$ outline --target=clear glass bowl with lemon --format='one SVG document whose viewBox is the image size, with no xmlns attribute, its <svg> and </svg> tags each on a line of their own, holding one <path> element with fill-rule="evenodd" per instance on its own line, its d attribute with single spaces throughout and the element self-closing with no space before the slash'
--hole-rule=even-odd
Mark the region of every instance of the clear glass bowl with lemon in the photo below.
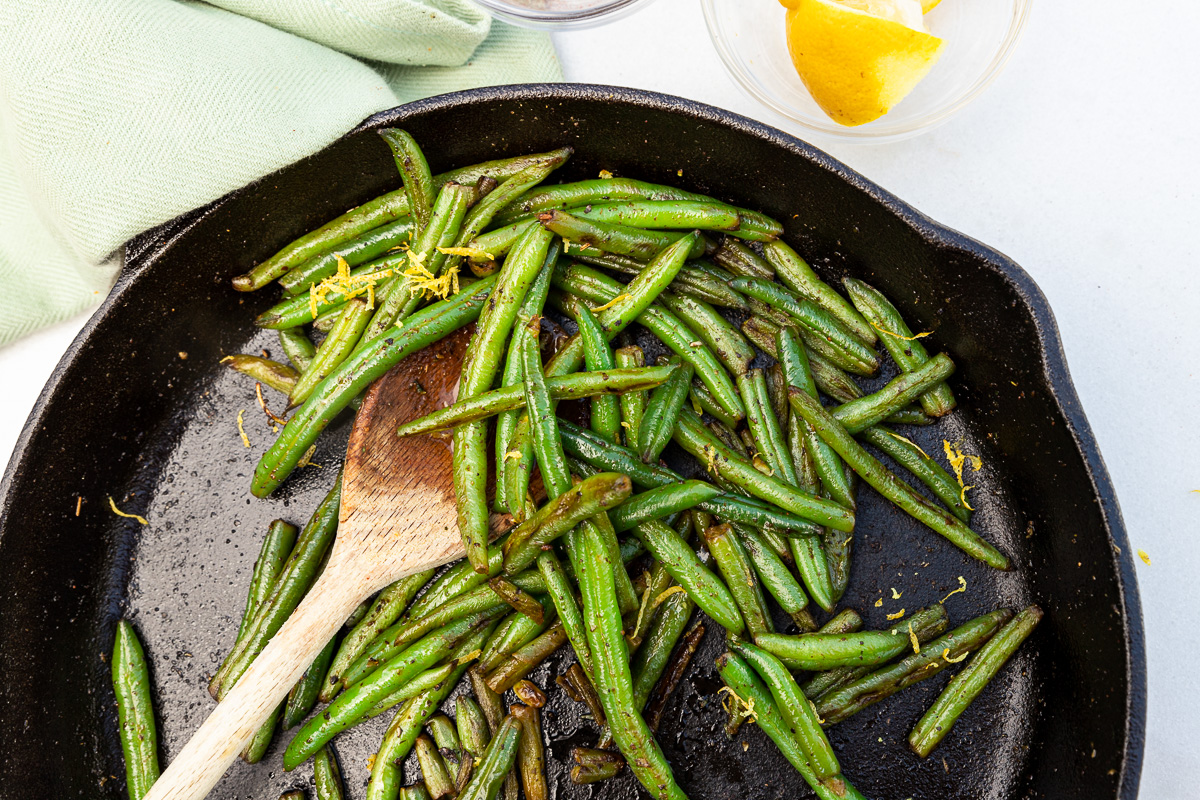
<svg viewBox="0 0 1200 800">
<path fill-rule="evenodd" d="M 857 141 L 892 141 L 907 138 L 939 125 L 981 93 L 1003 69 L 1016 45 L 1029 12 L 1030 0 L 701 0 L 710 34 L 722 61 L 736 82 L 750 95 L 787 120 L 826 139 Z"/>
</svg>

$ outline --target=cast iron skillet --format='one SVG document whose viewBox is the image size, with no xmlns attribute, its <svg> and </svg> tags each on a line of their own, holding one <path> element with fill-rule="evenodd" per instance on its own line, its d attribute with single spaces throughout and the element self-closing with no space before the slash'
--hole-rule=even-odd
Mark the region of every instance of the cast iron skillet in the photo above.
<svg viewBox="0 0 1200 800">
<path fill-rule="evenodd" d="M 846 602 L 879 628 L 886 613 L 936 602 L 966 578 L 969 590 L 946 601 L 954 624 L 996 607 L 1040 602 L 1048 614 L 1035 635 L 929 760 L 921 762 L 904 746 L 908 730 L 947 678 L 933 679 L 834 728 L 831 735 L 849 777 L 871 798 L 1136 798 L 1144 731 L 1145 669 L 1140 611 L 1128 544 L 1111 484 L 1073 388 L 1049 307 L 1028 275 L 1001 254 L 939 225 L 819 151 L 781 132 L 717 109 L 662 95 L 598 86 L 540 85 L 484 89 L 442 96 L 381 113 L 318 154 L 132 241 L 118 284 L 59 364 L 25 427 L 4 479 L 0 541 L 0 798 L 124 797 L 124 785 L 106 657 L 118 618 L 132 618 L 150 653 L 165 759 L 176 753 L 212 707 L 204 683 L 231 642 L 261 534 L 272 517 L 303 522 L 333 479 L 349 422 L 324 437 L 311 467 L 266 501 L 250 500 L 247 482 L 270 435 L 249 382 L 217 365 L 224 354 L 277 349 L 277 341 L 249 323 L 273 298 L 273 291 L 240 296 L 227 281 L 296 236 L 399 183 L 396 170 L 374 128 L 402 125 L 427 147 L 434 170 L 570 144 L 577 149 L 561 178 L 594 177 L 599 170 L 677 184 L 764 211 L 786 223 L 786 238 L 832 282 L 846 273 L 866 278 L 893 298 L 917 330 L 931 330 L 960 367 L 953 381 L 962 409 L 934 428 L 908 431 L 928 452 L 940 451 L 943 437 L 983 456 L 985 467 L 973 475 L 974 527 L 1011 556 L 1016 569 L 1002 574 L 977 565 L 865 489 L 861 495 L 857 554 Z M 660 738 L 684 788 L 696 799 L 806 797 L 809 791 L 753 725 L 731 742 L 723 734 L 713 659 L 723 638 L 712 624 L 692 677 L 673 698 Z M 569 788 L 561 765 L 571 745 L 590 743 L 590 727 L 557 691 L 546 716 L 554 783 L 563 797 L 634 797 L 629 776 L 591 789 Z M 308 780 L 305 770 L 282 773 L 278 739 L 263 765 L 235 767 L 212 797 L 271 798 Z M 337 740 L 352 798 L 363 795 L 367 759 L 379 742 L 386 716 Z M 107 496 L 150 519 L 146 527 L 110 512 Z M 252 448 L 243 448 L 234 420 L 244 408 Z M 552 683 L 554 664 L 536 676 Z"/>
</svg>

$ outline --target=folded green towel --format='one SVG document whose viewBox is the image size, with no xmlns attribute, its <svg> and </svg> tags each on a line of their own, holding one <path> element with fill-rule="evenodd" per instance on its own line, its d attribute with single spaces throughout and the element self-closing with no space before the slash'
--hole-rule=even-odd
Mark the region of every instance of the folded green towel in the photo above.
<svg viewBox="0 0 1200 800">
<path fill-rule="evenodd" d="M 116 272 L 120 246 L 130 237 L 321 149 L 374 112 L 425 96 L 483 85 L 559 80 L 562 76 L 548 36 L 494 23 L 470 0 L 216 0 L 211 4 L 157 0 L 6 0 L 0 20 L 0 345 L 92 306 L 102 298 Z"/>
</svg>

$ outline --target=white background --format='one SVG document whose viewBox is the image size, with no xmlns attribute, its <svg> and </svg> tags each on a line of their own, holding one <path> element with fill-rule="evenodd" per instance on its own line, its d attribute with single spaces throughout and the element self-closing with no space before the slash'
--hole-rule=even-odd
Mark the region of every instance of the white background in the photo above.
<svg viewBox="0 0 1200 800">
<path fill-rule="evenodd" d="M 1196 545 L 1200 507 L 1200 434 L 1195 407 L 1200 387 L 1200 278 L 1197 274 L 1200 93 L 1200 5 L 1194 3 L 1040 2 L 1007 70 L 984 95 L 946 125 L 901 144 L 825 146 L 829 152 L 934 218 L 1004 251 L 1030 272 L 1049 298 L 1060 327 L 1073 377 L 1118 491 L 1132 545 L 1147 551 L 1154 565 L 1137 564 L 1149 652 L 1149 710 L 1141 798 L 1180 800 L 1200 797 L 1200 705 L 1196 683 L 1200 658 L 1200 554 Z M 644 88 L 688 97 L 785 127 L 728 80 L 711 46 L 696 0 L 663 0 L 604 28 L 555 35 L 567 80 Z M 86 319 L 86 315 L 1 349 L 0 453 L 9 453 L 45 379 Z"/>
</svg>

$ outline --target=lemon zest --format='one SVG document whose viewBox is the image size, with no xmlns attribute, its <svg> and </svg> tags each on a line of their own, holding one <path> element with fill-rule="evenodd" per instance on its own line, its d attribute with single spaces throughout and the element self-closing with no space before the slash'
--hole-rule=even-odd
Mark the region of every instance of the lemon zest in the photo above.
<svg viewBox="0 0 1200 800">
<path fill-rule="evenodd" d="M 931 460 L 927 453 L 918 445 L 911 440 L 905 437 L 891 431 L 885 431 L 888 435 L 900 441 L 907 443 L 916 449 L 927 459 Z"/>
<path fill-rule="evenodd" d="M 456 664 L 460 665 L 468 663 L 477 659 L 482 654 L 482 650 L 478 648 L 466 654 L 456 660 Z"/>
<path fill-rule="evenodd" d="M 144 526 L 148 525 L 147 520 L 142 516 L 135 514 L 123 512 L 116 506 L 115 502 L 111 496 L 108 497 L 111 509 L 117 516 L 134 519 Z"/>
<path fill-rule="evenodd" d="M 409 258 L 409 265 L 402 274 L 411 281 L 408 287 L 410 294 L 414 296 L 424 292 L 426 297 L 437 297 L 441 300 L 459 292 L 458 271 L 457 267 L 452 267 L 439 276 L 434 275 L 425 265 L 423 257 L 418 258 L 418 254 L 410 253 Z"/>
<path fill-rule="evenodd" d="M 903 593 L 897 591 L 894 587 L 890 589 L 892 594 L 892 599 L 900 599 Z"/>
<path fill-rule="evenodd" d="M 437 247 L 436 249 L 439 253 L 470 258 L 480 260 L 494 260 L 495 256 L 488 252 L 478 248 L 466 247 Z"/>
<path fill-rule="evenodd" d="M 760 472 L 768 476 L 773 476 L 774 472 L 772 468 L 757 454 L 755 454 L 752 459 L 752 465 Z"/>
<path fill-rule="evenodd" d="M 632 296 L 626 292 L 618 295 L 612 300 L 605 304 L 600 306 L 594 307 L 591 310 L 594 314 L 611 308 L 615 306 L 619 303 L 630 298 Z"/>
<path fill-rule="evenodd" d="M 913 629 L 913 622 L 910 620 L 908 627 L 909 638 L 913 648 L 914 654 L 920 654 L 920 647 L 918 639 Z"/>
<path fill-rule="evenodd" d="M 245 408 L 239 411 L 237 418 L 237 426 L 240 436 L 245 448 L 251 448 L 251 443 L 244 429 L 244 414 Z"/>
<path fill-rule="evenodd" d="M 316 444 L 314 442 L 305 452 L 297 463 L 297 468 L 303 468 L 308 466 L 321 467 L 321 465 L 313 463 L 311 459 L 315 452 L 316 448 Z"/>
<path fill-rule="evenodd" d="M 1151 565 L 1151 560 L 1149 555 L 1143 549 L 1138 549 L 1137 553 L 1139 557 L 1147 566 Z"/>
<path fill-rule="evenodd" d="M 747 700 L 741 698 L 731 687 L 725 686 L 718 691 L 718 695 L 728 695 L 722 699 L 722 708 L 732 717 L 736 717 L 753 723 L 757 723 L 757 714 L 754 708 L 755 702 L 753 696 Z M 743 710 L 738 710 L 732 706 L 732 702 L 739 704 Z"/>
<path fill-rule="evenodd" d="M 665 590 L 656 597 L 654 599 L 651 605 L 651 610 L 655 609 L 670 595 L 686 591 L 682 586 L 676 585 Z"/>
<path fill-rule="evenodd" d="M 512 460 L 520 459 L 522 455 L 522 451 L 512 450 L 506 452 L 504 456 L 505 463 Z"/>
<path fill-rule="evenodd" d="M 960 499 L 967 510 L 974 510 L 966 498 L 966 491 L 976 487 L 964 484 L 963 473 L 965 465 L 969 460 L 973 470 L 978 471 L 982 466 L 982 459 L 978 456 L 964 453 L 957 443 L 953 444 L 947 440 L 943 440 L 944 452 L 954 472 L 956 480 L 960 487 Z"/>
<path fill-rule="evenodd" d="M 886 329 L 872 322 L 871 325 L 881 332 L 901 340 L 907 341 L 911 341 L 932 335 L 932 332 L 923 332 L 910 336 L 904 336 Z"/>
<path fill-rule="evenodd" d="M 897 613 L 891 614 L 886 615 L 886 619 L 891 620 L 896 620 L 901 619 L 904 615 L 906 610 L 903 608 L 898 611 Z"/>
<path fill-rule="evenodd" d="M 883 606 L 883 598 L 881 597 L 875 602 L 874 607 L 878 608 Z"/>
<path fill-rule="evenodd" d="M 368 294 L 370 307 L 374 307 L 374 288 L 377 282 L 394 274 L 394 270 L 390 268 L 357 275 L 351 275 L 349 264 L 340 255 L 336 255 L 337 263 L 337 271 L 331 276 L 311 285 L 309 291 L 309 302 L 310 312 L 314 320 L 319 316 L 319 304 L 328 300 L 331 293 L 340 296 L 347 301 L 363 294 Z"/>
<path fill-rule="evenodd" d="M 613 173 L 607 170 L 601 170 L 599 173 L 599 177 L 602 179 L 613 179 Z"/>
<path fill-rule="evenodd" d="M 947 648 L 943 650 L 942 657 L 947 663 L 958 663 L 964 660 L 968 657 L 968 653 L 966 651 L 956 658 L 949 657 L 950 649 Z"/>
<path fill-rule="evenodd" d="M 715 475 L 719 475 L 716 465 L 717 453 L 714 447 L 710 444 L 701 444 L 701 453 L 703 456 L 706 464 L 706 468 L 709 473 Z"/>
<path fill-rule="evenodd" d="M 952 591 L 943 598 L 940 603 L 944 604 L 947 599 L 955 594 L 965 592 L 967 589 L 967 582 L 963 576 L 959 576 L 958 579 L 960 586 L 959 588 Z"/>
<path fill-rule="evenodd" d="M 807 700 L 819 724 L 823 724 L 827 721 L 820 717 L 817 713 L 817 708 L 815 704 L 812 700 Z"/>
</svg>

